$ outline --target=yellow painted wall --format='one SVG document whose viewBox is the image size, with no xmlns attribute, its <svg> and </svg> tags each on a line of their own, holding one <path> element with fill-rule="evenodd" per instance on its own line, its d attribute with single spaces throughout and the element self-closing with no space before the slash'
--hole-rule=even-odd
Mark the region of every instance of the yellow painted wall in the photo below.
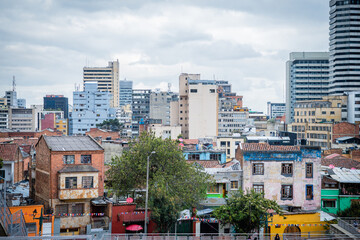
<svg viewBox="0 0 360 240">
<path fill-rule="evenodd" d="M 317 233 L 322 234 L 325 230 L 326 222 L 320 222 L 320 213 L 300 213 L 298 214 L 284 214 L 284 216 L 276 215 L 269 218 L 269 222 L 268 226 L 270 227 L 270 233 L 272 237 L 273 240 L 278 233 L 281 238 L 286 228 L 290 225 L 294 225 L 299 227 L 303 237 L 307 237 L 309 232 L 313 232 L 313 234 Z"/>
<path fill-rule="evenodd" d="M 55 126 L 60 126 L 55 128 L 63 133 L 64 135 L 68 135 L 68 120 L 66 119 L 56 119 L 55 122 Z"/>
<path fill-rule="evenodd" d="M 9 207 L 9 209 L 12 214 L 20 210 L 22 210 L 24 217 L 25 223 L 36 223 L 36 235 L 40 234 L 39 233 L 39 219 L 33 219 L 34 216 L 33 213 L 36 208 L 37 213 L 35 217 L 38 218 L 39 218 L 41 214 L 41 210 L 43 209 L 43 205 L 30 205 L 28 206 L 21 206 Z M 28 233 L 28 236 L 35 236 L 35 233 Z"/>
</svg>

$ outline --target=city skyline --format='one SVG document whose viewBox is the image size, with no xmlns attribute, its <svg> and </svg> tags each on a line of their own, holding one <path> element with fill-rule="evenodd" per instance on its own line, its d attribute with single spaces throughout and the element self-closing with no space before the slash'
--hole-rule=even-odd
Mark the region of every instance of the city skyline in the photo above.
<svg viewBox="0 0 360 240">
<path fill-rule="evenodd" d="M 119 59 L 120 67 L 120 79 L 128 79 L 134 81 L 134 89 L 147 88 L 160 88 L 165 91 L 171 82 L 173 91 L 178 91 L 178 77 L 181 72 L 201 74 L 202 79 L 224 79 L 233 85 L 233 90 L 244 97 L 244 105 L 254 110 L 265 111 L 267 101 L 276 102 L 284 102 L 285 64 L 290 52 L 303 51 L 329 51 L 329 6 L 327 1 L 307 1 L 303 2 L 293 1 L 267 1 L 227 2 L 223 5 L 213 1 L 176 1 L 168 2 L 164 1 L 120 3 L 116 1 L 105 4 L 95 1 L 90 2 L 74 1 L 71 5 L 60 1 L 33 1 L 17 2 L 5 1 L 0 4 L 2 40 L 0 74 L 1 83 L 0 92 L 12 89 L 12 75 L 16 76 L 18 97 L 27 99 L 27 105 L 40 104 L 45 94 L 64 94 L 71 104 L 75 84 L 82 84 L 82 70 L 84 66 L 105 66 L 107 62 Z"/>
</svg>

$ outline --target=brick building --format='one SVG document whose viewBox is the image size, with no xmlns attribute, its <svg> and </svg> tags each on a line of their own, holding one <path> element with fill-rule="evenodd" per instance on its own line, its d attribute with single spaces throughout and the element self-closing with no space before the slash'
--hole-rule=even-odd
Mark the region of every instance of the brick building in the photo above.
<svg viewBox="0 0 360 240">
<path fill-rule="evenodd" d="M 337 138 L 346 137 L 354 137 L 359 138 L 359 125 L 346 122 L 342 122 L 340 123 L 334 124 L 333 129 L 332 136 L 332 140 L 334 144 Z"/>
<path fill-rule="evenodd" d="M 320 172 L 321 164 L 321 152 L 319 147 L 301 146 L 276 146 L 265 143 L 243 143 L 239 145 L 236 154 L 236 158 L 241 162 L 243 173 L 243 190 L 253 189 L 257 192 L 263 192 L 265 197 L 277 201 L 278 205 L 286 206 L 289 211 L 297 209 L 306 210 L 318 210 L 320 207 L 321 193 L 321 177 Z"/>
<path fill-rule="evenodd" d="M 96 128 L 90 128 L 90 131 L 89 131 L 84 134 L 89 135 L 95 139 L 100 140 L 119 140 L 120 138 L 120 134 L 119 132 L 111 131 L 104 130 Z"/>
<path fill-rule="evenodd" d="M 92 209 L 96 209 L 91 200 L 96 199 L 103 196 L 104 188 L 104 150 L 94 139 L 89 136 L 41 136 L 36 146 L 36 166 L 35 170 L 36 174 L 35 187 L 35 201 L 44 204 L 46 212 L 53 212 L 55 216 L 60 222 L 60 227 L 59 232 L 66 234 L 72 233 L 77 234 L 84 234 L 88 230 L 87 225 L 95 223 L 94 218 L 101 217 L 109 217 L 102 214 L 108 212 L 105 208 L 101 213 L 93 214 Z M 54 232 L 58 232 L 55 228 Z"/>
<path fill-rule="evenodd" d="M 3 161 L 3 166 L 0 170 L 0 177 L 5 178 L 5 179 L 7 186 L 9 186 L 13 184 L 23 180 L 24 178 L 24 164 L 22 152 L 20 148 L 17 144 L 13 143 L 6 143 L 4 144 L 0 144 L 0 157 Z"/>
</svg>

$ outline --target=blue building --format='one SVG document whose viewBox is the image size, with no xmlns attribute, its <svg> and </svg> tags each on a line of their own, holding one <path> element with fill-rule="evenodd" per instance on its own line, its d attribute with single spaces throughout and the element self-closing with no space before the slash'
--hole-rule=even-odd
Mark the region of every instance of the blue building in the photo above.
<svg viewBox="0 0 360 240">
<path fill-rule="evenodd" d="M 133 83 L 132 81 L 122 80 L 121 79 L 119 86 L 120 86 L 119 95 L 119 106 L 121 107 L 130 104 L 131 106 L 132 102 L 132 97 Z"/>
<path fill-rule="evenodd" d="M 70 113 L 69 118 L 69 135 L 83 135 L 92 128 L 95 128 L 97 124 L 99 124 L 106 120 L 115 118 L 115 109 L 110 107 L 110 101 L 112 100 L 112 96 L 110 92 L 102 92 L 98 91 L 98 86 L 97 82 L 87 82 L 84 86 L 84 91 L 77 91 L 73 92 L 73 112 Z"/>
</svg>

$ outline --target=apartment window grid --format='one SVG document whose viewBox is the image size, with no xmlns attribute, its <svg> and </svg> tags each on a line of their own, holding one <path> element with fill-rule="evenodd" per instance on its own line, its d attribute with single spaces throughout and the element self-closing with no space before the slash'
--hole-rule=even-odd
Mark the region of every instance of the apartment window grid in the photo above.
<svg viewBox="0 0 360 240">
<path fill-rule="evenodd" d="M 253 175 L 264 175 L 264 164 L 262 163 L 254 163 L 253 166 Z"/>
</svg>

